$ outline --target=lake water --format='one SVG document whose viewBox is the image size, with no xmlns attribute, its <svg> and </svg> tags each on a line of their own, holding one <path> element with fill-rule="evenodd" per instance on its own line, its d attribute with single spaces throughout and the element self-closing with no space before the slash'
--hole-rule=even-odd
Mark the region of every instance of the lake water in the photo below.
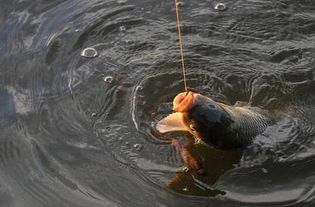
<svg viewBox="0 0 315 207">
<path fill-rule="evenodd" d="M 239 100 L 275 112 L 278 120 L 262 134 L 257 136 L 253 144 L 242 152 L 224 151 L 193 143 L 186 147 L 203 162 L 207 174 L 202 175 L 184 167 L 181 155 L 170 142 L 170 137 L 158 134 L 154 129 L 155 122 L 170 113 L 174 96 L 183 90 L 173 0 L 0 0 L 0 9 L 0 207 L 94 207 L 130 206 L 134 207 L 209 206 L 221 207 L 269 206 L 315 206 L 315 200 L 315 23 L 315 0 L 184 0 L 180 6 L 184 46 L 186 58 L 188 86 L 218 101 L 233 104 Z M 81 52 L 90 46 L 97 51 L 96 57 L 82 57 Z M 179 133 L 176 137 L 183 144 L 184 137 Z M 88 55 L 93 56 L 93 50 Z"/>
</svg>

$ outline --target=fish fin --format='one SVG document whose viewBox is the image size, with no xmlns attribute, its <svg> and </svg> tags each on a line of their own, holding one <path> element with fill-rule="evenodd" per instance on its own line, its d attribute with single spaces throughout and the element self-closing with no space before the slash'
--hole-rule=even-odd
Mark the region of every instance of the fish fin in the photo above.
<svg viewBox="0 0 315 207">
<path fill-rule="evenodd" d="M 189 131 L 188 127 L 185 125 L 184 118 L 184 113 L 180 112 L 176 112 L 169 115 L 157 123 L 156 128 L 160 133 L 165 133 L 175 131 Z"/>
</svg>

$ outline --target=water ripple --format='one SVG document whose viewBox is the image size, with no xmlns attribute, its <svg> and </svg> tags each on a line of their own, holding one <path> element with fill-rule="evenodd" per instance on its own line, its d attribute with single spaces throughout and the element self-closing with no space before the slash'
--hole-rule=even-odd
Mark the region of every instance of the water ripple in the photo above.
<svg viewBox="0 0 315 207">
<path fill-rule="evenodd" d="M 233 104 L 237 101 L 244 101 L 270 111 L 274 123 L 255 139 L 253 144 L 241 153 L 223 151 L 198 144 L 183 144 L 190 138 L 179 134 L 173 136 L 156 133 L 155 122 L 171 112 L 173 97 L 183 90 L 174 8 L 174 2 L 145 0 L 126 1 L 106 0 L 84 1 L 62 0 L 34 2 L 5 0 L 1 5 L 0 58 L 0 160 L 1 206 L 262 206 L 310 206 L 314 200 L 314 159 L 315 147 L 314 94 L 315 87 L 314 76 L 314 2 L 285 0 L 277 1 L 199 1 L 185 1 L 181 10 L 182 28 L 187 69 L 188 86 L 217 101 Z M 182 153 L 170 141 L 174 137 L 204 165 L 206 176 L 184 166 Z M 93 58 L 80 57 L 81 50 L 93 46 L 98 52 L 98 56 Z M 219 11 L 214 6 L 224 2 L 227 9 Z"/>
</svg>

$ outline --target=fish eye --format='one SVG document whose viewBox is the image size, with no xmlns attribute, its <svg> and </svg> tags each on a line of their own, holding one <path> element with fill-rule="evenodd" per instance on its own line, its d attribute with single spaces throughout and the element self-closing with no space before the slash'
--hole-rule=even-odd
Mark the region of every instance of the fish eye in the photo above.
<svg viewBox="0 0 315 207">
<path fill-rule="evenodd" d="M 216 106 L 213 104 L 209 104 L 208 107 L 210 110 L 216 110 Z"/>
</svg>

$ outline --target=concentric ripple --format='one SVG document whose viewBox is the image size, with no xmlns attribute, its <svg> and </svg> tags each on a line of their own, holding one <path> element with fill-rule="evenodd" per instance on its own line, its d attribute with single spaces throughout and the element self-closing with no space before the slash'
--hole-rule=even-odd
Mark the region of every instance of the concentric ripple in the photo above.
<svg viewBox="0 0 315 207">
<path fill-rule="evenodd" d="M 222 102 L 233 105 L 237 101 L 244 101 L 271 113 L 273 124 L 255 138 L 254 143 L 243 151 L 225 151 L 195 143 L 187 143 L 192 137 L 181 134 L 161 135 L 155 129 L 156 122 L 171 113 L 173 97 L 184 90 L 182 79 L 173 1 L 133 0 L 105 0 L 5 1 L 1 3 L 0 61 L 0 206 L 205 206 L 311 206 L 314 202 L 315 111 L 314 28 L 314 2 L 305 0 L 257 1 L 230 0 L 220 1 L 182 1 L 180 10 L 187 70 L 188 86 L 200 93 Z M 183 154 L 172 138 L 176 140 L 202 164 L 205 172 L 201 173 L 186 166 L 183 161 Z M 98 53 L 90 58 L 82 57 L 80 52 L 92 47 Z"/>
</svg>

